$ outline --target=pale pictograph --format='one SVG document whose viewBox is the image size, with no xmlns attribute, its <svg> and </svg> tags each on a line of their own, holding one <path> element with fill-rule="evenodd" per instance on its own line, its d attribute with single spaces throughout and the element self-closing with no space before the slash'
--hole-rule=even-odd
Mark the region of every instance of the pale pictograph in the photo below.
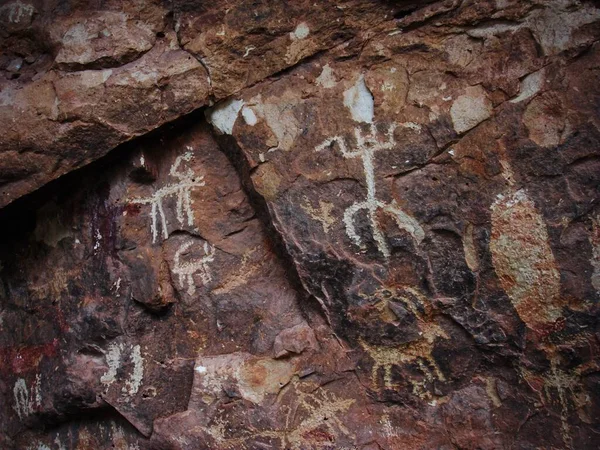
<svg viewBox="0 0 600 450">
<path fill-rule="evenodd" d="M 131 202 L 136 204 L 151 205 L 151 230 L 154 244 L 158 236 L 158 217 L 160 217 L 160 225 L 164 239 L 168 238 L 168 234 L 167 222 L 163 206 L 163 200 L 167 197 L 175 196 L 177 201 L 176 206 L 176 217 L 181 226 L 187 225 L 194 226 L 194 213 L 191 205 L 192 203 L 190 194 L 193 188 L 204 186 L 203 176 L 197 176 L 191 168 L 184 170 L 180 168 L 183 161 L 188 162 L 193 158 L 192 147 L 187 147 L 189 151 L 182 155 L 178 156 L 169 171 L 169 175 L 177 180 L 177 182 L 165 185 L 148 197 L 132 199 Z"/>
<path fill-rule="evenodd" d="M 364 243 L 356 231 L 355 222 L 356 215 L 361 211 L 366 211 L 369 219 L 372 235 L 378 249 L 386 258 L 390 256 L 390 251 L 376 214 L 381 211 L 390 216 L 395 220 L 399 228 L 406 230 L 418 244 L 424 239 L 424 231 L 417 221 L 403 211 L 394 201 L 387 203 L 377 199 L 374 166 L 374 154 L 381 150 L 392 150 L 396 144 L 394 133 L 397 125 L 392 123 L 381 137 L 375 124 L 371 123 L 368 133 L 364 134 L 360 127 L 356 126 L 354 130 L 356 149 L 349 149 L 343 137 L 335 136 L 327 139 L 314 150 L 321 151 L 337 144 L 343 156 L 348 159 L 361 158 L 363 166 L 367 188 L 367 195 L 364 201 L 355 202 L 345 210 L 343 219 L 348 237 L 360 248 L 364 248 Z"/>
<path fill-rule="evenodd" d="M 144 375 L 144 359 L 142 355 L 140 345 L 129 345 L 128 350 L 124 343 L 116 343 L 112 342 L 104 353 L 108 370 L 101 376 L 100 381 L 108 388 L 117 380 L 125 359 L 124 352 L 127 350 L 130 352 L 129 358 L 133 366 L 132 371 L 128 379 L 124 381 L 124 385 L 121 389 L 122 395 L 127 396 L 135 395 L 141 387 Z"/>
<path fill-rule="evenodd" d="M 393 297 L 397 301 L 402 303 L 416 318 L 419 324 L 420 339 L 393 347 L 379 346 L 370 344 L 361 338 L 358 342 L 373 361 L 371 380 L 376 389 L 392 389 L 396 388 L 392 375 L 393 366 L 414 365 L 422 373 L 422 379 L 410 377 L 406 380 L 411 385 L 413 394 L 425 399 L 431 398 L 430 386 L 438 382 L 446 381 L 445 375 L 437 363 L 433 355 L 434 348 L 439 339 L 447 340 L 449 337 L 441 326 L 437 324 L 433 316 L 433 310 L 426 297 L 416 290 L 407 287 L 400 291 L 396 291 Z M 389 301 L 384 298 L 375 306 L 382 312 L 389 309 Z M 383 373 L 383 385 L 379 381 L 379 376 L 381 369 Z"/>
<path fill-rule="evenodd" d="M 172 270 L 174 274 L 178 275 L 179 279 L 179 284 L 183 289 L 187 283 L 187 294 L 194 295 L 196 287 L 193 276 L 197 273 L 204 284 L 209 283 L 212 279 L 208 264 L 214 260 L 214 248 L 206 242 L 203 244 L 204 256 L 198 259 L 190 261 L 183 261 L 182 257 L 190 248 L 195 241 L 190 240 L 182 244 L 176 252 L 174 256 L 174 266 Z"/>
<path fill-rule="evenodd" d="M 19 419 L 23 419 L 28 416 L 34 413 L 36 409 L 40 407 L 42 402 L 41 389 L 41 375 L 37 374 L 34 381 L 29 388 L 24 378 L 19 378 L 16 382 L 13 388 L 13 392 L 15 404 L 13 408 L 17 413 Z"/>
</svg>

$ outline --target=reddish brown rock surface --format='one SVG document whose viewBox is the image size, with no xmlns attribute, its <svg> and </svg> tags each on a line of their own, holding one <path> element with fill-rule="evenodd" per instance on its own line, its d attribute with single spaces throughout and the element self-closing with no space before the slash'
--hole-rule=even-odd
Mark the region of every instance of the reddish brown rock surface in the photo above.
<svg viewBox="0 0 600 450">
<path fill-rule="evenodd" d="M 590 1 L 452 1 L 234 2 L 156 1 L 88 3 L 14 0 L 0 4 L 0 182 L 0 262 L 0 448 L 58 450 L 75 449 L 595 449 L 600 431 L 600 87 L 600 6 Z"/>
</svg>

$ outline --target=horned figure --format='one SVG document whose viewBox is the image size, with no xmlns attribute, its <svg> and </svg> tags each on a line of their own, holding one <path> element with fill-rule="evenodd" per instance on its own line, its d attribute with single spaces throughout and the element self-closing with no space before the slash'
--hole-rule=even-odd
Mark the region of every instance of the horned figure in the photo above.
<svg viewBox="0 0 600 450">
<path fill-rule="evenodd" d="M 192 169 L 182 170 L 180 168 L 182 161 L 189 162 L 193 157 L 192 151 L 189 151 L 184 154 L 177 157 L 169 172 L 170 176 L 178 180 L 176 183 L 168 184 L 162 187 L 149 197 L 133 199 L 131 202 L 137 204 L 151 204 L 151 229 L 153 237 L 153 243 L 155 243 L 158 234 L 157 219 L 157 214 L 160 215 L 162 233 L 165 240 L 168 238 L 168 234 L 167 223 L 162 202 L 165 197 L 173 196 L 177 196 L 176 211 L 176 216 L 179 222 L 182 226 L 187 222 L 187 226 L 193 226 L 194 222 L 194 215 L 191 205 L 191 200 L 190 193 L 193 188 L 205 185 L 203 176 L 196 177 Z M 187 150 L 191 150 L 190 146 Z"/>
<path fill-rule="evenodd" d="M 383 388 L 388 389 L 393 389 L 395 384 L 392 379 L 392 372 L 393 366 L 399 366 L 404 364 L 415 365 L 423 375 L 423 380 L 414 379 L 410 376 L 407 380 L 412 387 L 413 394 L 426 398 L 432 397 L 426 385 L 447 380 L 445 376 L 433 355 L 436 344 L 440 339 L 448 340 L 449 336 L 435 320 L 434 310 L 426 297 L 414 288 L 405 287 L 401 290 L 395 291 L 394 298 L 413 314 L 417 321 L 419 329 L 419 339 L 392 347 L 372 345 L 360 338 L 359 343 L 373 361 L 371 377 L 372 382 L 375 386 L 379 386 L 379 373 L 383 368 Z M 390 309 L 389 302 L 385 297 L 376 306 L 381 312 Z"/>
<path fill-rule="evenodd" d="M 193 275 L 199 273 L 203 283 L 205 284 L 211 281 L 212 279 L 209 269 L 208 263 L 214 261 L 214 248 L 206 242 L 203 244 L 204 256 L 199 259 L 191 261 L 183 262 L 181 260 L 182 255 L 192 246 L 194 241 L 190 240 L 190 241 L 183 243 L 176 252 L 174 256 L 174 266 L 172 272 L 179 276 L 179 283 L 182 289 L 187 282 L 187 293 L 190 295 L 194 295 L 196 286 L 194 282 Z"/>
<path fill-rule="evenodd" d="M 380 139 L 375 123 L 371 123 L 369 130 L 365 135 L 358 125 L 354 130 L 356 145 L 356 150 L 349 150 L 343 137 L 335 136 L 326 140 L 314 149 L 318 151 L 322 151 L 336 143 L 344 157 L 350 159 L 360 157 L 362 160 L 367 188 L 367 198 L 363 201 L 354 203 L 344 211 L 344 220 L 347 234 L 357 247 L 364 248 L 361 237 L 357 233 L 354 223 L 355 217 L 359 211 L 366 210 L 369 218 L 373 237 L 379 250 L 387 259 L 391 254 L 377 218 L 377 212 L 380 210 L 394 218 L 399 228 L 406 230 L 418 244 L 424 239 L 424 231 L 416 220 L 402 211 L 395 201 L 390 204 L 377 200 L 374 170 L 374 156 L 377 151 L 393 149 L 396 144 L 394 133 L 397 124 L 391 124 L 384 135 L 384 139 Z"/>
</svg>

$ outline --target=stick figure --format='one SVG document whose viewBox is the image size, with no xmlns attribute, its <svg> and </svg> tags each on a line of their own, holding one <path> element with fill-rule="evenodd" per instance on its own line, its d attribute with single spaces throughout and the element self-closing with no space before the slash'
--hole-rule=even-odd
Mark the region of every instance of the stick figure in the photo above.
<svg viewBox="0 0 600 450">
<path fill-rule="evenodd" d="M 344 139 L 338 135 L 328 139 L 314 149 L 319 152 L 330 147 L 336 142 L 344 158 L 351 159 L 360 157 L 362 160 L 367 188 L 367 196 L 365 200 L 360 202 L 355 202 L 345 210 L 343 220 L 345 224 L 347 234 L 358 247 L 364 248 L 361 237 L 357 233 L 354 223 L 355 217 L 360 210 L 366 210 L 369 218 L 373 237 L 379 250 L 387 259 L 391 254 L 377 218 L 378 209 L 394 218 L 399 228 L 406 230 L 418 244 L 424 239 L 424 231 L 417 221 L 403 211 L 395 202 L 387 203 L 378 200 L 376 196 L 376 190 L 373 159 L 376 152 L 382 150 L 391 150 L 396 144 L 394 133 L 397 124 L 391 124 L 384 136 L 386 139 L 380 140 L 375 124 L 371 123 L 369 131 L 364 135 L 359 126 L 355 127 L 354 131 L 357 149 L 349 151 Z"/>
</svg>

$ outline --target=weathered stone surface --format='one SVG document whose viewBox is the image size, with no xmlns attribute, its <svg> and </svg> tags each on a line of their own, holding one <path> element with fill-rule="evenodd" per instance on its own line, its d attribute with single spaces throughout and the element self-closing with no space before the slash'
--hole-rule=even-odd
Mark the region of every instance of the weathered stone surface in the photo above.
<svg viewBox="0 0 600 450">
<path fill-rule="evenodd" d="M 96 8 L 73 2 L 20 2 L 0 5 L 2 90 L 0 94 L 2 201 L 0 251 L 0 447 L 31 449 L 400 449 L 595 448 L 600 424 L 599 328 L 600 270 L 600 93 L 598 83 L 600 11 L 594 2 L 556 1 L 306 2 L 107 2 Z"/>
<path fill-rule="evenodd" d="M 388 18 L 399 12 L 414 9 L 419 2 L 405 1 L 397 5 L 359 0 L 320 3 L 244 2 L 231 5 L 223 1 L 207 5 L 192 1 L 179 1 L 169 4 L 156 0 L 132 2 L 107 1 L 101 9 L 76 2 L 48 3 L 15 0 L 4 3 L 0 12 L 0 50 L 4 51 L 0 59 L 0 125 L 4 131 L 0 143 L 0 172 L 4 186 L 0 196 L 1 207 L 66 173 L 99 158 L 117 145 L 209 103 L 213 99 L 221 99 L 296 64 L 306 58 L 344 42 L 365 40 Z M 27 164 L 18 164 L 16 154 L 25 151 L 29 155 Z M 66 84 L 68 97 L 61 97 L 60 87 Z M 80 113 L 72 114 L 75 105 Z"/>
</svg>

